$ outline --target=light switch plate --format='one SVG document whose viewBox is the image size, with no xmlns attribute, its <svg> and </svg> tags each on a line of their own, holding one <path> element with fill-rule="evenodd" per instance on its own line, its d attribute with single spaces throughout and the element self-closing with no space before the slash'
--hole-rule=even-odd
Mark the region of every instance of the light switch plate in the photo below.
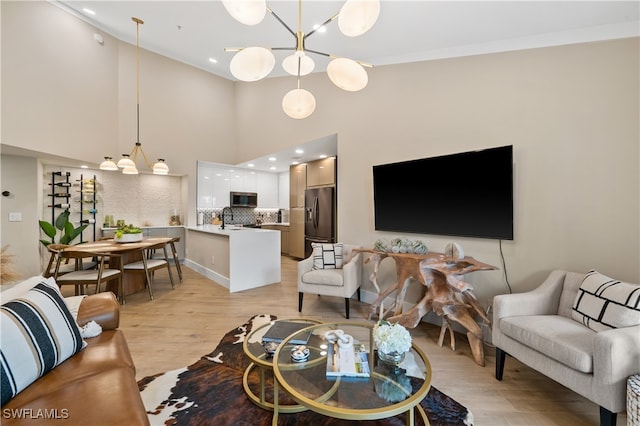
<svg viewBox="0 0 640 426">
<path fill-rule="evenodd" d="M 18 222 L 22 221 L 22 213 L 20 212 L 9 212 L 9 221 L 12 222 Z"/>
</svg>

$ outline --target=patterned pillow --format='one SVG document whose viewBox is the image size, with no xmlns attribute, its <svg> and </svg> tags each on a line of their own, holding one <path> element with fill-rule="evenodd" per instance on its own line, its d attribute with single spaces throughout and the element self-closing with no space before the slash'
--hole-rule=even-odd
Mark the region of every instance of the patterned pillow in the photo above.
<svg viewBox="0 0 640 426">
<path fill-rule="evenodd" d="M 621 282 L 591 270 L 585 277 L 578 291 L 572 310 L 572 319 L 577 321 L 596 331 L 600 331 L 640 324 L 640 285 Z"/>
<path fill-rule="evenodd" d="M 40 377 L 82 349 L 86 344 L 81 338 L 78 326 L 68 309 L 55 283 L 43 281 L 19 297 L 0 306 L 0 333 L 2 337 L 0 344 L 0 374 L 1 404 L 4 404 Z"/>
<path fill-rule="evenodd" d="M 312 254 L 313 260 L 313 265 L 312 269 L 341 269 L 343 265 L 343 243 L 312 243 L 313 250 Z"/>
</svg>

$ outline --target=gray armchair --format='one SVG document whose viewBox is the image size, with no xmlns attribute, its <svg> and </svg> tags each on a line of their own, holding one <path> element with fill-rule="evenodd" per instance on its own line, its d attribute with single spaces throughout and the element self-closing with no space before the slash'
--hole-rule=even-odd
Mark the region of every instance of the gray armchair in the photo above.
<svg viewBox="0 0 640 426">
<path fill-rule="evenodd" d="M 505 359 L 507 354 L 599 405 L 601 425 L 616 425 L 616 413 L 625 411 L 626 399 L 626 383 L 629 376 L 640 373 L 640 325 L 617 328 L 597 332 L 572 319 L 572 306 L 585 275 L 571 272 L 554 271 L 539 287 L 529 292 L 495 296 L 493 303 L 494 310 L 492 336 L 496 349 L 496 378 L 502 381 Z"/>
<path fill-rule="evenodd" d="M 353 252 L 353 248 L 359 248 L 359 246 L 343 244 L 343 267 L 340 269 L 313 269 L 313 254 L 309 257 L 299 262 L 297 266 L 297 277 L 299 296 L 298 312 L 302 311 L 304 293 L 314 293 L 318 295 L 342 297 L 345 298 L 346 318 L 349 319 L 350 298 L 356 293 L 359 301 L 360 299 L 360 293 L 362 262 L 362 254 L 358 252 Z"/>
</svg>

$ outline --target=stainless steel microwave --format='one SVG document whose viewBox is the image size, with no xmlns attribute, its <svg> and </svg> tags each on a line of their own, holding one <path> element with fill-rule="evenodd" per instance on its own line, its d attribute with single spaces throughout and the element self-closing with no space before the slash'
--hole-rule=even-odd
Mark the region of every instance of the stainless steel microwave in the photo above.
<svg viewBox="0 0 640 426">
<path fill-rule="evenodd" d="M 249 192 L 230 192 L 230 207 L 248 207 L 253 208 L 257 207 L 257 193 Z"/>
</svg>

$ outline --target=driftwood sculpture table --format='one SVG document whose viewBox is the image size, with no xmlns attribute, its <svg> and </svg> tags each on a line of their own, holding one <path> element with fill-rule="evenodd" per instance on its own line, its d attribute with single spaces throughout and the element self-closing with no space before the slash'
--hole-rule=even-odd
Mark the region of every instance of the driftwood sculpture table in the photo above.
<svg viewBox="0 0 640 426">
<path fill-rule="evenodd" d="M 393 316 L 387 320 L 399 323 L 408 328 L 415 328 L 426 313 L 432 311 L 443 318 L 443 329 L 438 343 L 442 344 L 445 328 L 451 331 L 452 349 L 454 346 L 450 320 L 462 325 L 467 331 L 467 335 L 474 359 L 477 364 L 484 366 L 484 354 L 481 328 L 475 320 L 474 312 L 490 325 L 489 318 L 473 293 L 473 287 L 462 279 L 462 275 L 479 270 L 496 270 L 495 266 L 486 264 L 469 257 L 458 258 L 448 257 L 441 253 L 412 254 L 406 253 L 381 252 L 368 249 L 353 249 L 365 253 L 369 253 L 369 257 L 364 263 L 373 260 L 374 270 L 370 277 L 379 295 L 370 308 L 369 320 L 378 311 L 381 319 L 393 310 Z M 397 282 L 381 292 L 377 279 L 380 262 L 387 257 L 393 258 L 396 264 Z M 402 310 L 409 278 L 414 278 L 425 287 L 425 295 L 415 306 L 404 314 Z M 395 301 L 386 313 L 383 307 L 383 300 L 396 291 Z"/>
</svg>

